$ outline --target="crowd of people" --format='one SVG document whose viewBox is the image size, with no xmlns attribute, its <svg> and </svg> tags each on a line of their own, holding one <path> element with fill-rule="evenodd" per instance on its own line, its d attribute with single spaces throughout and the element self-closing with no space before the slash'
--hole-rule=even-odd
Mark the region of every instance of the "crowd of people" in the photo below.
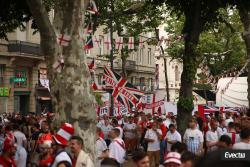
<svg viewBox="0 0 250 167">
<path fill-rule="evenodd" d="M 97 134 L 102 142 L 104 144 L 97 144 L 97 150 L 100 163 L 107 158 L 111 158 L 117 162 L 117 166 L 121 166 L 131 155 L 136 167 L 156 167 L 160 166 L 171 167 L 190 167 L 195 166 L 200 163 L 200 159 L 204 157 L 209 158 L 211 153 L 225 149 L 250 149 L 250 129 L 246 127 L 242 127 L 240 123 L 242 119 L 247 116 L 243 113 L 223 112 L 217 112 L 202 116 L 197 110 L 189 121 L 184 134 L 182 136 L 177 130 L 176 117 L 171 112 L 166 115 L 156 115 L 146 114 L 142 112 L 120 117 L 112 118 L 105 115 L 99 118 L 97 125 Z M 108 150 L 110 154 L 103 154 Z M 210 162 L 219 162 L 214 159 Z M 219 158 L 221 156 L 217 154 Z"/>
<path fill-rule="evenodd" d="M 53 131 L 51 122 L 52 114 L 49 113 L 40 115 L 38 116 L 31 113 L 26 116 L 23 116 L 18 113 L 12 114 L 3 114 L 0 118 L 0 150 L 0 167 L 69 167 L 94 167 L 94 164 L 90 157 L 87 153 L 83 151 L 83 142 L 82 138 L 78 136 L 74 136 L 74 129 L 72 125 L 68 123 L 62 123 L 62 124 L 58 131 Z"/>
<path fill-rule="evenodd" d="M 93 167 L 120 167 L 133 162 L 134 167 L 183 167 L 210 166 L 215 167 L 225 162 L 221 162 L 219 151 L 223 149 L 250 149 L 250 129 L 241 126 L 240 121 L 246 114 L 215 112 L 203 117 L 196 111 L 191 118 L 183 135 L 180 134 L 177 129 L 176 116 L 170 112 L 165 115 L 152 115 L 141 112 L 130 114 L 125 116 L 111 117 L 104 115 L 98 118 L 96 129 L 96 148 L 97 162 L 95 165 L 90 155 L 83 150 L 84 144 L 81 136 L 74 136 L 74 129 L 72 125 L 68 123 L 62 123 L 60 128 L 57 130 L 52 129 L 52 115 L 49 113 L 37 115 L 31 113 L 24 117 L 18 113 L 10 114 L 3 114 L 0 118 L 0 167 Z M 236 166 L 243 166 L 249 166 L 249 162 L 237 162 Z M 227 167 L 235 163 L 230 162 Z"/>
</svg>

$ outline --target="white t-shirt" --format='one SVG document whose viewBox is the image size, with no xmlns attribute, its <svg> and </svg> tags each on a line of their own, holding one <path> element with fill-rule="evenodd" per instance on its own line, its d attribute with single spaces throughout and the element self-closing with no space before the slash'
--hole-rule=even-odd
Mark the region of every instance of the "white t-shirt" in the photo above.
<svg viewBox="0 0 250 167">
<path fill-rule="evenodd" d="M 226 134 L 227 132 L 227 128 L 225 127 L 221 128 L 223 127 L 219 127 L 218 126 L 217 131 L 219 135 L 220 138 L 221 136 Z"/>
<path fill-rule="evenodd" d="M 26 167 L 27 155 L 27 153 L 23 146 L 19 145 L 18 144 L 17 149 L 15 156 L 15 160 L 17 165 L 17 167 Z"/>
<path fill-rule="evenodd" d="M 97 156 L 98 158 L 101 157 L 101 156 L 103 152 L 103 151 L 107 150 L 107 146 L 105 141 L 101 138 L 98 138 L 96 142 L 96 148 Z M 97 164 L 98 166 L 99 167 L 101 163 L 102 159 L 98 159 L 98 162 Z"/>
<path fill-rule="evenodd" d="M 121 165 L 125 160 L 125 153 L 126 153 L 124 141 L 120 138 L 117 138 L 113 140 L 109 146 L 109 157 L 111 158 L 113 158 L 118 161 Z"/>
<path fill-rule="evenodd" d="M 214 131 L 209 130 L 206 134 L 206 141 L 208 142 L 212 142 L 210 141 L 214 142 L 219 141 L 219 135 L 218 131 L 212 132 Z M 215 146 L 211 146 L 213 147 L 210 147 L 209 151 L 213 151 L 217 149 L 219 147 Z"/>
<path fill-rule="evenodd" d="M 169 130 L 167 133 L 165 139 L 168 138 L 168 141 L 177 141 L 181 142 L 182 138 L 181 140 L 181 136 L 180 133 L 175 130 L 174 134 L 173 132 L 172 134 Z M 168 143 L 167 144 L 167 151 L 171 151 L 172 144 Z"/>
<path fill-rule="evenodd" d="M 148 147 L 147 151 L 156 151 L 160 150 L 160 140 L 158 138 L 157 134 L 154 130 L 150 129 L 149 128 L 146 132 L 145 137 L 143 138 L 152 139 L 155 141 L 153 142 L 148 142 Z M 162 135 L 162 131 L 159 129 L 157 129 L 157 132 Z"/>
<path fill-rule="evenodd" d="M 236 143 L 233 145 L 233 149 L 247 150 L 250 150 L 250 143 L 238 142 L 240 143 Z"/>
<path fill-rule="evenodd" d="M 24 135 L 25 134 L 20 131 L 14 131 L 13 134 L 15 137 L 17 141 L 17 145 L 25 146 L 22 144 L 27 141 L 26 136 Z"/>
<path fill-rule="evenodd" d="M 102 124 L 101 129 L 104 134 L 104 139 L 108 139 L 108 135 L 109 133 L 113 128 L 110 124 L 109 125 L 105 126 L 107 125 L 103 125 Z"/>
<path fill-rule="evenodd" d="M 133 132 L 127 131 L 125 130 L 135 130 L 136 128 L 136 124 L 134 123 L 128 123 L 124 125 L 125 137 L 131 139 L 135 138 L 136 136 L 137 135 Z"/>
<path fill-rule="evenodd" d="M 198 129 L 189 129 L 191 128 L 187 129 L 186 130 L 183 137 L 184 142 L 187 144 L 188 150 L 195 154 L 198 154 L 198 149 L 200 145 L 200 144 L 204 142 L 204 140 L 202 132 Z"/>
</svg>

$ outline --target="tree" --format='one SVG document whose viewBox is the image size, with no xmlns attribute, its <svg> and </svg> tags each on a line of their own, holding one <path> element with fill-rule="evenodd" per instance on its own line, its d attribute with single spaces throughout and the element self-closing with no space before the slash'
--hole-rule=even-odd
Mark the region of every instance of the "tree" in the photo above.
<svg viewBox="0 0 250 167">
<path fill-rule="evenodd" d="M 89 0 L 69 0 L 71 1 L 63 0 L 26 0 L 12 1 L 1 1 L 1 4 L 4 4 L 5 8 L 8 12 L 3 13 L 1 9 L 1 21 L 0 25 L 1 29 L 1 37 L 6 37 L 6 33 L 13 30 L 32 18 L 40 34 L 41 40 L 41 49 L 42 53 L 45 57 L 49 74 L 48 75 L 51 85 L 51 91 L 53 107 L 57 116 L 58 124 L 62 121 L 72 123 L 75 129 L 75 133 L 83 138 L 84 142 L 84 148 L 86 151 L 91 153 L 93 159 L 95 156 L 95 131 L 96 113 L 93 106 L 94 99 L 90 89 L 89 80 L 89 73 L 86 64 L 86 60 L 82 47 L 83 45 L 81 37 L 83 33 L 83 27 L 80 22 L 84 22 L 84 14 Z M 68 46 L 64 47 L 57 45 L 56 39 L 58 34 L 67 34 L 71 36 L 71 40 Z M 63 55 L 65 64 L 61 73 L 56 73 L 52 67 L 53 63 L 58 60 L 61 54 Z M 48 14 L 48 8 L 47 4 L 54 4 L 55 15 L 53 24 L 50 22 Z"/>
<path fill-rule="evenodd" d="M 136 36 L 135 40 L 136 44 L 139 44 L 139 40 L 138 36 L 144 33 L 149 32 L 154 32 L 157 27 L 164 22 L 164 18 L 163 14 L 167 11 L 164 7 L 160 8 L 153 4 L 149 3 L 139 3 L 139 10 L 132 10 L 133 7 L 138 4 L 132 1 L 128 0 L 119 0 L 114 1 L 114 10 L 112 13 L 109 9 L 110 5 L 108 0 L 98 1 L 98 5 L 100 9 L 100 12 L 95 22 L 96 27 L 103 25 L 107 26 L 104 32 L 107 32 L 110 27 L 109 22 L 112 17 L 113 22 L 114 32 L 117 32 L 118 36 L 123 36 L 127 38 L 130 36 Z M 129 55 L 132 51 L 128 49 L 126 45 L 119 51 L 114 52 L 121 55 L 122 63 L 122 73 L 125 78 L 126 76 L 126 62 Z M 127 41 L 127 39 L 124 39 L 125 44 Z M 151 40 L 147 40 L 146 42 L 151 42 Z M 134 12 L 129 12 L 131 10 Z M 156 39 L 154 37 L 154 42 Z M 136 50 L 138 49 L 136 46 Z"/>
<path fill-rule="evenodd" d="M 203 31 L 218 19 L 218 11 L 221 7 L 225 7 L 225 1 L 215 1 L 195 0 L 184 1 L 180 0 L 168 0 L 164 1 L 158 0 L 153 2 L 160 5 L 163 1 L 169 7 L 170 11 L 175 13 L 179 16 L 183 15 L 185 19 L 183 27 L 182 32 L 185 36 L 184 42 L 183 61 L 183 71 L 181 77 L 181 84 L 179 98 L 177 105 L 178 110 L 177 115 L 177 120 L 178 128 L 181 134 L 184 134 L 188 121 L 191 117 L 191 115 L 193 108 L 193 97 L 192 93 L 193 87 L 193 83 L 196 73 L 197 68 L 199 64 L 200 55 L 198 51 L 198 46 L 200 35 Z"/>
</svg>

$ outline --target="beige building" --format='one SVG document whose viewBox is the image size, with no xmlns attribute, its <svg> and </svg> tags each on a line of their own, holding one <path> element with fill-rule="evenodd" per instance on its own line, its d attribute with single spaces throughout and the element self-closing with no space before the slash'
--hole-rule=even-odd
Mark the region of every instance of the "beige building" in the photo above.
<svg viewBox="0 0 250 167">
<path fill-rule="evenodd" d="M 18 29 L 14 32 L 8 34 L 8 41 L 0 40 L 0 113 L 7 112 L 20 112 L 26 114 L 29 112 L 36 112 L 37 108 L 37 102 L 36 89 L 39 84 L 39 68 L 44 67 L 44 57 L 40 53 L 40 47 L 39 43 L 40 41 L 39 34 L 32 35 L 33 31 L 30 26 L 31 24 L 27 22 L 27 27 L 25 31 L 21 31 Z"/>
<path fill-rule="evenodd" d="M 131 83 L 136 86 L 141 90 L 146 92 L 150 92 L 154 90 L 155 72 L 155 57 L 154 59 L 155 46 L 149 45 L 144 41 L 143 47 L 136 49 L 131 53 L 127 59 L 126 67 L 127 75 L 127 80 Z M 110 54 L 110 52 L 107 48 L 104 42 L 108 34 L 103 34 L 103 26 L 95 32 L 94 37 L 94 47 L 86 52 L 88 56 L 88 63 L 90 63 L 94 57 L 96 61 L 95 77 L 99 84 L 101 84 L 101 78 L 103 74 L 103 68 L 105 65 L 109 65 L 109 60 L 104 56 Z M 120 52 L 119 53 L 115 53 L 114 58 L 115 56 L 114 63 L 114 70 L 120 74 L 122 70 L 122 62 Z M 113 38 L 115 39 L 118 37 L 116 33 L 114 33 Z M 144 39 L 148 38 L 149 34 L 146 34 Z M 96 40 L 99 41 L 99 46 L 96 42 Z M 139 44 L 134 44 L 137 45 Z"/>
</svg>

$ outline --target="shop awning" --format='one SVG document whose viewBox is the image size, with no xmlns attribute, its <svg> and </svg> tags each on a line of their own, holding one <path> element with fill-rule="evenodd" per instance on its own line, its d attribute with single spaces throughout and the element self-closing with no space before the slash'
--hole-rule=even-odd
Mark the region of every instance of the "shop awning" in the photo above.
<svg viewBox="0 0 250 167">
<path fill-rule="evenodd" d="M 40 88 L 42 87 L 38 88 L 36 88 L 36 98 L 42 100 L 51 100 L 51 96 L 49 90 L 46 88 L 42 88 L 44 87 Z"/>
</svg>

